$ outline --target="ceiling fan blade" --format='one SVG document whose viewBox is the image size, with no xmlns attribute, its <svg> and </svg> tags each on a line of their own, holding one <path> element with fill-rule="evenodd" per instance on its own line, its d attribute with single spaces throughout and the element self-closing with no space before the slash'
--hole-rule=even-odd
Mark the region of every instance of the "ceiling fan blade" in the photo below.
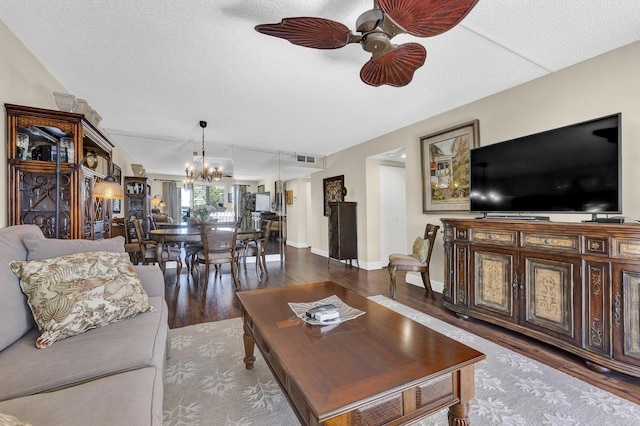
<svg viewBox="0 0 640 426">
<path fill-rule="evenodd" d="M 426 49 L 421 45 L 417 43 L 407 43 L 397 47 L 389 52 L 368 61 L 362 68 L 360 72 L 360 76 L 362 81 L 372 86 L 379 86 L 384 84 L 396 87 L 406 86 L 411 81 L 416 70 L 425 64 L 426 56 Z"/>
<path fill-rule="evenodd" d="M 469 12 L 475 7 L 479 0 L 449 0 L 445 1 L 437 0 L 378 0 L 378 5 L 380 9 L 406 30 L 409 34 L 420 37 L 429 37 L 441 34 L 451 29 L 464 19 Z"/>
<path fill-rule="evenodd" d="M 306 47 L 320 49 L 335 49 L 343 47 L 349 43 L 359 41 L 359 39 L 353 39 L 354 35 L 350 32 L 349 28 L 338 22 L 322 18 L 304 17 L 296 17 L 292 18 L 284 18 L 280 23 L 274 24 L 264 24 L 255 26 L 255 30 L 263 34 L 285 39 L 294 44 Z"/>
</svg>

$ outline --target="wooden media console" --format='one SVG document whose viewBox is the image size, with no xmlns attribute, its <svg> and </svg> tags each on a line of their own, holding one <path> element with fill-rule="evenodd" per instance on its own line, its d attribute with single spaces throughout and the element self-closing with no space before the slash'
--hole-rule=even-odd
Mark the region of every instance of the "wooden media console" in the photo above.
<svg viewBox="0 0 640 426">
<path fill-rule="evenodd" d="M 444 226 L 445 271 L 444 305 L 462 317 L 469 316 L 511 329 L 553 345 L 583 357 L 588 366 L 598 371 L 615 370 L 640 378 L 640 226 L 634 225 L 469 219 L 442 219 Z"/>
</svg>

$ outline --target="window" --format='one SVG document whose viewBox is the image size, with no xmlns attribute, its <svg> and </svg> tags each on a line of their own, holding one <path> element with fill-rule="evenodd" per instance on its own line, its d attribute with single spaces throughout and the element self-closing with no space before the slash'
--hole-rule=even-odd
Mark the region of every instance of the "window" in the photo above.
<svg viewBox="0 0 640 426">
<path fill-rule="evenodd" d="M 206 204 L 215 206 L 219 207 L 223 207 L 225 203 L 224 197 L 225 193 L 225 185 L 211 186 L 199 185 L 201 186 L 194 186 L 193 193 L 193 201 L 194 205 L 199 205 Z"/>
</svg>

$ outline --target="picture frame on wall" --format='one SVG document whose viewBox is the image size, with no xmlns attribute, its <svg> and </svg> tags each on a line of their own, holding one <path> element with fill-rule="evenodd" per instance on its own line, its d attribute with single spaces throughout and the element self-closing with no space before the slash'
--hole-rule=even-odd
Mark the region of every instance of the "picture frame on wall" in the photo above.
<svg viewBox="0 0 640 426">
<path fill-rule="evenodd" d="M 113 166 L 112 175 L 118 184 L 122 185 L 122 172 L 121 168 L 114 163 Z"/>
<path fill-rule="evenodd" d="M 470 211 L 470 149 L 480 146 L 479 135 L 479 120 L 473 120 L 462 124 L 424 136 L 420 138 L 423 200 L 423 213 L 442 212 L 453 212 Z"/>
<path fill-rule="evenodd" d="M 346 189 L 344 186 L 344 175 L 340 175 L 323 179 L 324 208 L 324 216 L 329 216 L 329 202 L 339 202 L 344 201 L 344 197 L 346 194 Z"/>
<path fill-rule="evenodd" d="M 286 190 L 286 204 L 288 205 L 292 205 L 293 203 L 293 190 Z"/>
</svg>

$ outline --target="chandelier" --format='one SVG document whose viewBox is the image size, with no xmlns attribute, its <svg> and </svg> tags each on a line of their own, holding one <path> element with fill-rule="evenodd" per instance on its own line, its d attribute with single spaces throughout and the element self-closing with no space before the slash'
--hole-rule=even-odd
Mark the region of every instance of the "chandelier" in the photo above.
<svg viewBox="0 0 640 426">
<path fill-rule="evenodd" d="M 223 177 L 222 168 L 215 167 L 211 170 L 206 162 L 204 134 L 204 130 L 207 125 L 207 121 L 200 121 L 199 123 L 202 130 L 202 157 L 196 160 L 191 167 L 188 162 L 185 169 L 186 179 L 184 182 L 185 187 L 192 189 L 194 184 L 197 180 L 201 180 L 205 182 L 219 181 Z"/>
</svg>

